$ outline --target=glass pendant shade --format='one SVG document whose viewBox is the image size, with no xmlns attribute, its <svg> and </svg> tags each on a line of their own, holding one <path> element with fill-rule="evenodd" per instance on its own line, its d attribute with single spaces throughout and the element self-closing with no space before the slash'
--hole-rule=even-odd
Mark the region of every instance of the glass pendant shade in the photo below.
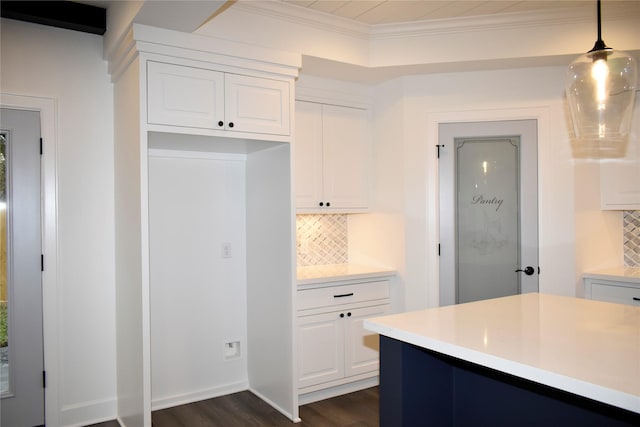
<svg viewBox="0 0 640 427">
<path fill-rule="evenodd" d="M 566 90 L 575 136 L 578 140 L 591 146 L 598 146 L 602 152 L 610 151 L 619 151 L 618 147 L 625 145 L 630 129 L 636 90 L 637 74 L 637 65 L 633 57 L 623 52 L 607 48 L 586 53 L 571 63 L 568 69 Z"/>
<path fill-rule="evenodd" d="M 627 140 L 630 131 L 637 84 L 637 62 L 631 55 L 607 47 L 601 37 L 601 1 L 597 0 L 597 23 L 598 37 L 592 50 L 574 60 L 568 68 L 565 88 L 576 140 L 583 148 L 582 152 L 591 152 L 598 157 L 620 157 L 625 155 Z"/>
</svg>

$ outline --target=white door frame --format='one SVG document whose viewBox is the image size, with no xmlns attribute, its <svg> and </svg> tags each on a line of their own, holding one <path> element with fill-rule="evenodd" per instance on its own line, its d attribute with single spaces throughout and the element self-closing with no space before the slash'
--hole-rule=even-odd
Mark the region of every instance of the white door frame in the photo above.
<svg viewBox="0 0 640 427">
<path fill-rule="evenodd" d="M 549 107 L 516 107 L 509 108 L 455 111 L 427 112 L 426 118 L 427 130 L 427 144 L 431 146 L 427 151 L 427 236 L 436 236 L 432 239 L 426 239 L 427 269 L 427 307 L 439 307 L 440 294 L 439 287 L 439 260 L 437 244 L 440 239 L 439 234 L 439 194 L 438 163 L 436 146 L 439 142 L 439 124 L 446 123 L 521 120 L 533 119 L 537 120 L 538 150 L 538 176 L 541 177 L 541 166 L 543 159 L 547 157 L 545 152 L 548 148 L 544 145 L 549 139 L 550 116 Z M 540 219 L 543 205 L 542 197 L 539 197 L 538 215 Z M 539 243 L 539 262 L 542 266 L 543 254 L 543 247 Z M 539 276 L 539 289 L 543 289 L 544 276 Z M 538 194 L 542 196 L 540 189 L 542 180 L 538 179 Z M 538 233 L 541 234 L 540 224 Z"/>
<path fill-rule="evenodd" d="M 45 405 L 45 422 L 48 427 L 56 427 L 60 426 L 59 413 L 58 368 L 59 364 L 58 327 L 58 307 L 57 303 L 58 287 L 57 228 L 57 174 L 56 170 L 57 144 L 56 126 L 57 122 L 57 108 L 56 99 L 50 98 L 0 93 L 0 107 L 5 108 L 36 111 L 40 112 L 41 132 L 43 140 L 43 151 L 41 169 L 42 183 L 42 249 L 44 256 L 44 271 L 42 275 L 43 297 L 43 329 L 44 351 L 44 368 L 46 372 Z"/>
</svg>

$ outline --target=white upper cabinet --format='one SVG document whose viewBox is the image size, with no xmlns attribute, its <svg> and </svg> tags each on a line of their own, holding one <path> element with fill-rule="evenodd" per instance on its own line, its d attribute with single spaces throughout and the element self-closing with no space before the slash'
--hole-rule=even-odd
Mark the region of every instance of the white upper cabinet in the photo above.
<svg viewBox="0 0 640 427">
<path fill-rule="evenodd" d="M 296 197 L 296 207 L 298 211 L 313 212 L 362 212 L 367 210 L 369 206 L 371 148 L 368 130 L 368 112 L 364 109 L 301 101 L 296 101 L 296 135 L 295 139 Z"/>
<path fill-rule="evenodd" d="M 295 153 L 295 180 L 296 208 L 316 208 L 323 197 L 323 172 L 322 115 L 322 105 L 316 103 L 296 101 L 296 127 L 294 147 Z"/>
<path fill-rule="evenodd" d="M 232 74 L 225 74 L 225 108 L 226 120 L 225 124 L 227 128 L 232 128 L 237 131 L 269 134 L 290 135 L 289 82 Z"/>
<path fill-rule="evenodd" d="M 149 61 L 148 66 L 148 123 L 162 125 L 276 135 L 290 135 L 289 82 L 221 72 L 213 70 Z"/>
<path fill-rule="evenodd" d="M 603 210 L 636 210 L 640 209 L 640 94 L 637 94 L 631 131 L 625 158 L 608 161 L 602 161 L 600 166 L 601 184 L 601 206 Z"/>
</svg>

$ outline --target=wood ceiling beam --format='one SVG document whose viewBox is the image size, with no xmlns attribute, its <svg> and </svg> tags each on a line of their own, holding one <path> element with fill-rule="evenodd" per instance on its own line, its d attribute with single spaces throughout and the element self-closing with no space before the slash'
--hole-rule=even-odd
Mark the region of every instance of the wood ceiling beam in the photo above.
<svg viewBox="0 0 640 427">
<path fill-rule="evenodd" d="M 104 35 L 106 28 L 106 9 L 100 7 L 68 1 L 0 1 L 0 17 L 29 22 L 100 35 Z"/>
</svg>

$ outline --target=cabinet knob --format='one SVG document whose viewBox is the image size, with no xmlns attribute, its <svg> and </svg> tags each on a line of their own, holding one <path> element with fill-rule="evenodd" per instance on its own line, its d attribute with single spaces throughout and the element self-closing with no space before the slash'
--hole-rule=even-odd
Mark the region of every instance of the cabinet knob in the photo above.
<svg viewBox="0 0 640 427">
<path fill-rule="evenodd" d="M 351 312 L 348 312 L 347 315 L 349 317 L 351 317 L 352 313 L 351 315 Z"/>
<path fill-rule="evenodd" d="M 327 202 L 326 205 L 328 208 L 330 206 L 330 202 Z"/>
<path fill-rule="evenodd" d="M 229 122 L 228 126 L 230 127 L 228 128 L 233 128 L 234 127 L 234 123 L 233 122 Z"/>
<path fill-rule="evenodd" d="M 323 202 L 319 202 L 319 206 L 321 207 L 325 205 L 324 204 Z"/>
<path fill-rule="evenodd" d="M 224 123 L 223 121 L 219 121 L 218 124 L 219 127 L 221 127 L 225 124 Z"/>
<path fill-rule="evenodd" d="M 341 313 L 340 316 L 340 318 L 344 318 L 344 313 Z"/>
</svg>

